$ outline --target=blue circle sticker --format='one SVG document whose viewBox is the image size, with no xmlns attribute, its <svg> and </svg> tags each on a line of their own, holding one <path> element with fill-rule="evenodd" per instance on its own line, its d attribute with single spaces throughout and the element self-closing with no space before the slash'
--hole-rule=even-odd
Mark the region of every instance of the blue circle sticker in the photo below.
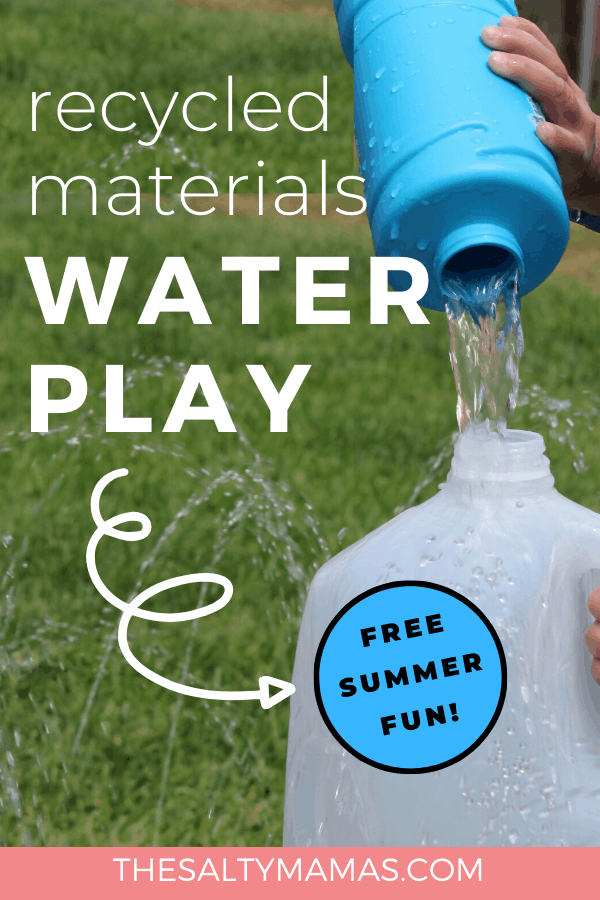
<svg viewBox="0 0 600 900">
<path fill-rule="evenodd" d="M 384 584 L 368 590 L 351 601 L 335 617 L 324 633 L 316 655 L 314 679 L 316 699 L 323 719 L 336 740 L 357 758 L 379 769 L 401 773 L 422 773 L 438 770 L 458 762 L 474 750 L 492 730 L 500 714 L 506 694 L 506 660 L 500 640 L 488 619 L 473 603 L 453 590 L 428 582 L 407 581 Z"/>
</svg>

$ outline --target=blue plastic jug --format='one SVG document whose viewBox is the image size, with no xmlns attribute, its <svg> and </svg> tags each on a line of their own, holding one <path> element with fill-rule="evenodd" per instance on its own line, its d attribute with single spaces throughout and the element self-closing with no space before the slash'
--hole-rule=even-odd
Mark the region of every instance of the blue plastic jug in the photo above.
<svg viewBox="0 0 600 900">
<path fill-rule="evenodd" d="M 569 236 L 568 215 L 554 158 L 535 135 L 536 124 L 544 118 L 537 104 L 520 88 L 493 73 L 486 64 L 489 51 L 479 37 L 485 25 L 497 25 L 501 15 L 517 13 L 512 0 L 481 0 L 474 6 L 452 2 L 424 3 L 420 0 L 335 0 L 335 10 L 344 53 L 354 70 L 355 132 L 376 256 L 405 256 L 420 260 L 429 272 L 429 288 L 420 304 L 431 309 L 444 310 L 441 285 L 445 272 L 495 271 L 511 257 L 519 264 L 521 293 L 529 293 L 548 276 L 560 260 Z M 396 290 L 407 290 L 406 273 L 390 273 L 390 285 Z"/>
</svg>

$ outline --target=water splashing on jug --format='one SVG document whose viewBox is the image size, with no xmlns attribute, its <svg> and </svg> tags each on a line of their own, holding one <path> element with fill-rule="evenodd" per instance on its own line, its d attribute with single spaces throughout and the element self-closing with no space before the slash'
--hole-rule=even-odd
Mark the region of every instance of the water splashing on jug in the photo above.
<svg viewBox="0 0 600 900">
<path fill-rule="evenodd" d="M 461 432 L 470 424 L 505 435 L 508 417 L 517 404 L 519 381 L 519 361 L 524 347 L 520 313 L 519 268 L 513 257 L 496 246 L 470 249 L 456 255 L 444 269 L 442 283 L 450 335 L 450 357 L 457 390 L 457 418 Z"/>
</svg>

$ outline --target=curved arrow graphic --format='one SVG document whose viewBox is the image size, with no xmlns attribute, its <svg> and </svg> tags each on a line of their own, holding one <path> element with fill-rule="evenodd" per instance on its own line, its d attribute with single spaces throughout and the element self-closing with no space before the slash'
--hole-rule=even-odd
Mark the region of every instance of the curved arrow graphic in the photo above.
<svg viewBox="0 0 600 900">
<path fill-rule="evenodd" d="M 118 632 L 118 642 L 124 658 L 137 672 L 149 680 L 167 689 L 184 695 L 217 700 L 240 700 L 259 699 L 263 709 L 268 709 L 295 693 L 294 684 L 269 676 L 259 676 L 259 689 L 252 691 L 220 691 L 197 688 L 173 681 L 162 676 L 143 665 L 134 655 L 129 647 L 127 634 L 130 621 L 134 617 L 163 622 L 177 622 L 188 621 L 215 613 L 228 605 L 233 593 L 233 585 L 227 578 L 215 573 L 198 573 L 167 579 L 144 590 L 128 603 L 121 600 L 106 587 L 99 575 L 96 564 L 96 551 L 101 538 L 106 535 L 123 541 L 140 541 L 150 534 L 152 526 L 148 516 L 137 512 L 126 512 L 104 521 L 100 512 L 100 499 L 103 491 L 110 482 L 129 473 L 125 468 L 110 472 L 99 480 L 92 493 L 90 504 L 92 516 L 97 527 L 88 544 L 86 552 L 86 563 L 91 580 L 98 592 L 111 604 L 122 611 Z M 220 584 L 224 589 L 221 598 L 207 606 L 177 613 L 158 613 L 140 608 L 145 601 L 168 589 L 186 584 L 206 582 Z M 142 527 L 137 531 L 125 531 L 117 527 L 126 522 L 138 522 Z M 269 695 L 270 686 L 278 688 L 276 694 Z"/>
</svg>

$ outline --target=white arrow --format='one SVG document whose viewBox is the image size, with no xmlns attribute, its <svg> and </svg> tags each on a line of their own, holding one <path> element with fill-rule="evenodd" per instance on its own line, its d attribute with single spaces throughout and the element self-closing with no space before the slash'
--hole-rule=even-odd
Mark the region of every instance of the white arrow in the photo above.
<svg viewBox="0 0 600 900">
<path fill-rule="evenodd" d="M 259 689 L 258 693 L 261 705 L 263 709 L 268 709 L 292 695 L 296 689 L 292 683 L 268 676 L 261 676 L 259 679 Z M 269 685 L 281 689 L 269 699 Z"/>
<path fill-rule="evenodd" d="M 220 691 L 196 688 L 167 679 L 142 664 L 132 653 L 128 643 L 127 634 L 131 618 L 136 617 L 165 622 L 179 622 L 207 616 L 223 608 L 231 598 L 234 589 L 228 578 L 214 573 L 196 573 L 169 579 L 147 588 L 128 603 L 121 600 L 108 589 L 98 574 L 96 563 L 96 550 L 100 540 L 105 535 L 124 541 L 137 541 L 146 538 L 151 530 L 151 523 L 146 515 L 135 512 L 124 513 L 105 520 L 101 516 L 99 505 L 102 492 L 111 481 L 128 474 L 128 469 L 119 469 L 107 474 L 97 483 L 92 494 L 90 506 L 97 529 L 90 539 L 86 553 L 86 561 L 91 580 L 103 598 L 123 612 L 118 631 L 119 645 L 124 658 L 137 672 L 151 681 L 169 690 L 189 696 L 218 700 L 240 700 L 259 699 L 263 709 L 268 709 L 295 693 L 295 687 L 292 683 L 268 676 L 258 677 L 259 689 L 254 691 Z M 216 601 L 206 606 L 178 613 L 156 613 L 139 608 L 145 601 L 168 589 L 185 584 L 204 582 L 221 584 L 224 589 L 222 596 Z M 139 531 L 123 531 L 116 526 L 136 520 L 142 527 Z M 269 685 L 280 689 L 273 696 L 269 696 Z"/>
</svg>

